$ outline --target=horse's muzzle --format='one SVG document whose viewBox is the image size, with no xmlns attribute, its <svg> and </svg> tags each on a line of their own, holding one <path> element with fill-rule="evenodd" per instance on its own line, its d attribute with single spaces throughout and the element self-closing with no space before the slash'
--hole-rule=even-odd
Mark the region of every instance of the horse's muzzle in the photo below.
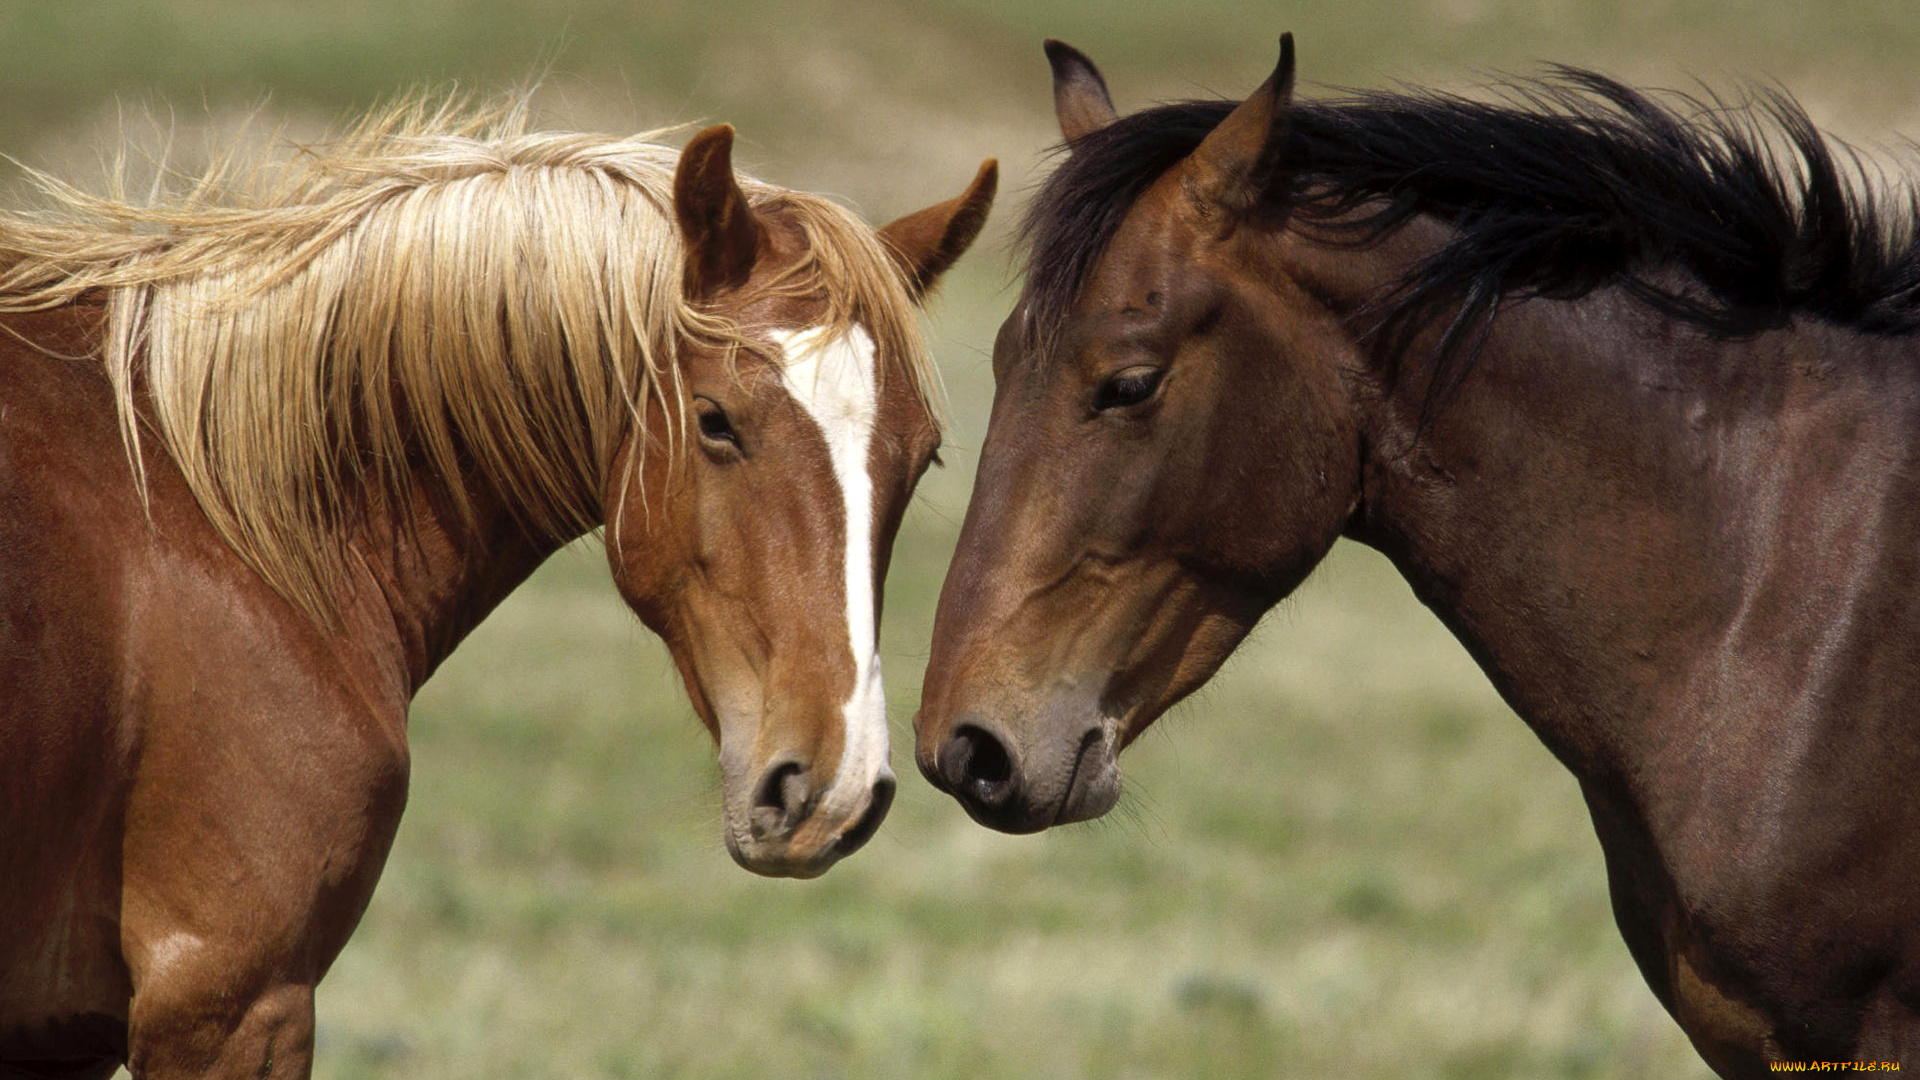
<svg viewBox="0 0 1920 1080">
<path fill-rule="evenodd" d="M 817 877 L 842 858 L 858 850 L 877 832 L 893 801 L 897 783 L 889 772 L 876 778 L 863 804 L 830 820 L 818 811 L 819 803 L 807 790 L 804 773 L 784 764 L 770 768 L 756 788 L 753 804 L 742 825 L 728 817 L 724 830 L 728 850 L 741 867 L 763 876 L 805 878 Z"/>
<path fill-rule="evenodd" d="M 1097 818 L 1113 807 L 1121 790 L 1112 726 L 1102 722 L 1042 734 L 1024 748 L 1009 737 L 1001 726 L 979 715 L 970 715 L 957 722 L 929 759 L 924 753 L 915 756 L 923 774 L 936 787 L 954 796 L 976 822 L 1009 833 L 1032 833 L 1055 825 Z"/>
</svg>

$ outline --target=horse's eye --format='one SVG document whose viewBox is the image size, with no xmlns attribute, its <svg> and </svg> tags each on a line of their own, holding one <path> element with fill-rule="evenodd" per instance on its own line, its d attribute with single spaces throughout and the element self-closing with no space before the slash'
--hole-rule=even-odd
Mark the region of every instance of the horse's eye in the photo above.
<svg viewBox="0 0 1920 1080">
<path fill-rule="evenodd" d="M 696 401 L 697 422 L 700 436 L 703 441 L 713 447 L 738 449 L 740 442 L 739 435 L 719 405 L 703 398 Z"/>
<path fill-rule="evenodd" d="M 1122 370 L 1108 378 L 1097 390 L 1093 404 L 1097 411 L 1127 408 L 1141 404 L 1152 398 L 1161 382 L 1164 369 L 1147 365 L 1137 365 Z"/>
</svg>

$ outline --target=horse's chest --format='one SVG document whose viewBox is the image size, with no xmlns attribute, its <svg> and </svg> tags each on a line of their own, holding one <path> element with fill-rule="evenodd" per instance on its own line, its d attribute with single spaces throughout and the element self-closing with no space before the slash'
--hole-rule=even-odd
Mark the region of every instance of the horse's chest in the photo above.
<svg viewBox="0 0 1920 1080">
<path fill-rule="evenodd" d="M 1772 1021 L 1759 1009 L 1743 999 L 1736 989 L 1702 973 L 1682 950 L 1671 957 L 1671 987 L 1675 1017 L 1703 1057 L 1722 1075 L 1742 1076 L 1764 1067 L 1763 1062 L 1785 1060 Z"/>
<path fill-rule="evenodd" d="M 124 1012 L 129 995 L 126 972 L 117 955 L 117 922 L 83 903 L 76 895 L 62 901 L 55 912 L 27 941 L 7 950 L 11 960 L 0 974 L 0 1062 L 53 1062 L 124 1054 L 126 1018 Z"/>
</svg>

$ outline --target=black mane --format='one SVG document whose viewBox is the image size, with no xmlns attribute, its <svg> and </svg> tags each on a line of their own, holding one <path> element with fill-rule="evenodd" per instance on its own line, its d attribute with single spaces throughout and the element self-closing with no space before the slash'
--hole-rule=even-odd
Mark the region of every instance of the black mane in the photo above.
<svg viewBox="0 0 1920 1080">
<path fill-rule="evenodd" d="M 1341 100 L 1296 103 L 1268 208 L 1348 229 L 1362 242 L 1426 213 L 1444 219 L 1459 231 L 1381 301 L 1378 343 L 1394 362 L 1409 336 L 1438 317 L 1448 320 L 1434 363 L 1471 350 L 1501 300 L 1530 295 L 1573 297 L 1608 283 L 1619 283 L 1660 309 L 1724 335 L 1747 335 L 1802 315 L 1873 333 L 1909 333 L 1920 327 L 1920 245 L 1915 242 L 1915 192 L 1903 184 L 1892 199 L 1852 150 L 1829 143 L 1789 95 L 1769 90 L 1739 108 L 1674 95 L 1669 105 L 1595 73 L 1561 68 L 1549 79 L 1511 84 L 1505 101 L 1489 103 L 1432 91 L 1359 93 Z M 1128 209 L 1152 182 L 1191 152 L 1237 103 L 1197 100 L 1146 109 L 1079 138 L 1027 211 L 1023 232 L 1029 251 L 1026 297 L 1030 333 L 1045 335 L 1062 320 Z M 1675 268 L 1688 272 L 1699 287 L 1675 290 L 1654 284 L 1650 274 Z"/>
</svg>

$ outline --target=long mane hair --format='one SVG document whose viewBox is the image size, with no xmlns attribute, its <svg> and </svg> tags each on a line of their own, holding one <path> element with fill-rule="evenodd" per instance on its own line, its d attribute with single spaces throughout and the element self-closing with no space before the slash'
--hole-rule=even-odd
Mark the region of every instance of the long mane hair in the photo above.
<svg viewBox="0 0 1920 1080">
<path fill-rule="evenodd" d="M 1870 333 L 1905 334 L 1920 328 L 1920 257 L 1914 189 L 1887 185 L 1869 164 L 1821 134 L 1798 104 L 1782 92 L 1757 92 L 1742 106 L 1675 95 L 1657 99 L 1592 72 L 1564 67 L 1548 78 L 1507 84 L 1503 100 L 1483 101 L 1435 91 L 1357 92 L 1336 100 L 1296 103 L 1266 209 L 1332 229 L 1361 245 L 1420 215 L 1431 215 L 1452 226 L 1452 236 L 1377 303 L 1376 343 L 1392 365 L 1417 331 L 1438 321 L 1443 330 L 1430 364 L 1453 366 L 1434 385 L 1458 378 L 1501 303 L 1534 295 L 1569 297 L 1616 284 L 1672 316 L 1724 335 L 1746 335 L 1804 315 Z M 1192 152 L 1237 103 L 1197 100 L 1148 108 L 1079 138 L 1029 207 L 1023 230 L 1029 256 L 1025 302 L 1032 339 L 1044 338 L 1064 318 L 1128 210 L 1152 182 Z M 1689 283 L 1675 289 L 1661 273 L 1681 271 Z"/>
<path fill-rule="evenodd" d="M 685 427 L 675 359 L 680 342 L 694 338 L 751 349 L 750 328 L 730 325 L 682 295 L 683 245 L 674 222 L 671 179 L 679 153 L 645 134 L 627 138 L 529 131 L 524 98 L 489 107 L 412 98 L 284 160 L 232 160 L 211 168 L 184 192 L 146 202 L 90 195 L 36 172 L 45 207 L 0 215 L 0 315 L 95 301 L 104 306 L 99 352 L 113 387 L 124 439 L 145 492 L 149 428 L 222 536 L 275 587 L 312 615 L 332 613 L 342 526 L 368 498 L 394 508 L 418 467 L 445 479 L 449 494 L 469 516 L 466 482 L 487 486 L 536 536 L 568 539 L 601 525 L 612 464 L 625 437 L 674 445 L 680 432 L 644 432 L 650 397 L 672 426 Z M 751 204 L 786 213 L 806 235 L 808 258 L 770 288 L 826 297 L 834 329 L 864 325 L 886 359 L 935 402 L 936 380 L 906 288 L 875 232 L 832 201 L 741 178 Z"/>
</svg>

